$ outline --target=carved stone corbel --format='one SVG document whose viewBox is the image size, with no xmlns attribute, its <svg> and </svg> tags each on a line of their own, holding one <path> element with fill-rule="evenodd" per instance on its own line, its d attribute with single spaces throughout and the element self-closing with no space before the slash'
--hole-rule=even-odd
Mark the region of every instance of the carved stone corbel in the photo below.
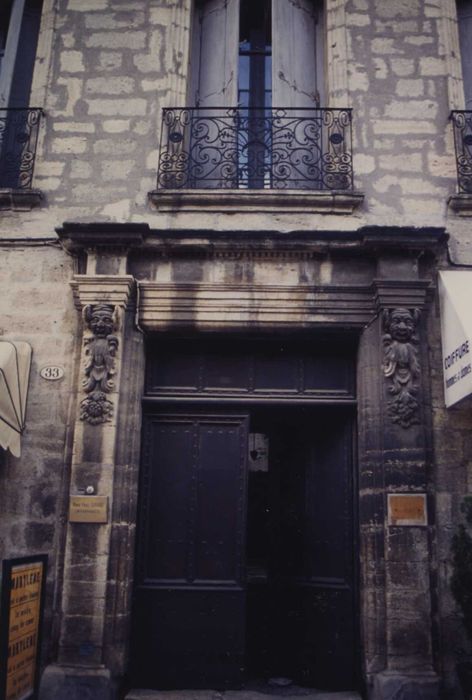
<svg viewBox="0 0 472 700">
<path fill-rule="evenodd" d="M 418 356 L 418 339 L 416 335 L 416 330 L 421 310 L 400 307 L 383 311 L 382 319 L 384 333 L 382 337 L 384 351 L 383 356 L 383 373 L 388 385 L 388 393 L 391 397 L 388 403 L 388 413 L 394 423 L 398 424 L 404 428 L 419 423 L 419 402 L 418 398 L 419 388 L 420 366 Z"/>
<path fill-rule="evenodd" d="M 88 395 L 80 402 L 80 419 L 92 425 L 103 423 L 111 419 L 113 414 L 113 404 L 107 396 L 114 388 L 115 358 L 119 343 L 118 338 L 114 333 L 119 330 L 119 307 L 104 303 L 92 305 L 86 305 L 83 310 L 84 320 L 92 332 L 92 336 L 84 337 L 85 355 L 84 377 L 82 382 L 84 391 Z"/>
</svg>

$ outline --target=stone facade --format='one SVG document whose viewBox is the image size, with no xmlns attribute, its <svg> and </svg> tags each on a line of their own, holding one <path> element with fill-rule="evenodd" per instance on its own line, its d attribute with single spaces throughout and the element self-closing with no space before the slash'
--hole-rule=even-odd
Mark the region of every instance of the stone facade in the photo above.
<svg viewBox="0 0 472 700">
<path fill-rule="evenodd" d="M 0 552 L 3 559 L 40 552 L 50 557 L 44 624 L 42 700 L 65 697 L 115 698 L 128 666 L 146 338 L 156 333 L 263 332 L 327 331 L 357 335 L 359 518 L 358 560 L 362 687 L 369 698 L 460 698 L 455 664 L 470 648 L 450 589 L 452 536 L 461 519 L 460 502 L 472 489 L 471 401 L 444 408 L 437 271 L 472 265 L 469 199 L 458 209 L 456 163 L 449 111 L 464 108 L 455 0 L 325 0 L 327 106 L 353 108 L 353 193 L 243 191 L 166 193 L 156 189 L 162 107 L 185 106 L 193 12 L 191 0 L 44 0 L 30 104 L 44 108 L 33 185 L 42 194 L 40 205 L 22 211 L 7 197 L 0 212 L 1 339 L 27 340 L 34 350 L 21 459 L 3 453 L 0 462 Z M 426 493 L 428 506 L 428 527 L 402 528 L 388 525 L 387 493 Z M 109 499 L 110 519 L 104 526 L 68 523 L 69 498 L 89 486 Z M 402 404 L 391 407 L 396 372 L 384 369 L 395 356 L 394 341 L 407 353 L 412 412 L 401 419 Z M 389 318 L 398 308 L 409 313 L 418 343 L 405 351 L 411 339 L 395 340 Z M 85 391 L 93 371 L 93 342 L 107 343 L 108 390 L 100 377 Z M 111 332 L 99 335 L 89 323 L 95 308 L 115 318 Z M 49 383 L 39 375 L 46 364 L 64 368 L 63 379 Z M 103 392 L 101 408 L 86 402 L 94 390 Z M 88 420 L 96 409 L 98 421 Z"/>
</svg>

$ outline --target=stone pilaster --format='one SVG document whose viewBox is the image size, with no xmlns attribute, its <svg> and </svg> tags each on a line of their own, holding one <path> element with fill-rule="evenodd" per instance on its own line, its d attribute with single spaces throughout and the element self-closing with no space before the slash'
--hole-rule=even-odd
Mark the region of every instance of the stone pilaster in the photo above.
<svg viewBox="0 0 472 700">
<path fill-rule="evenodd" d="M 62 605 L 61 633 L 59 643 L 58 666 L 47 668 L 42 681 L 41 698 L 67 697 L 71 700 L 87 688 L 91 700 L 110 699 L 112 684 L 110 670 L 105 666 L 104 645 L 109 579 L 116 452 L 116 445 L 120 438 L 119 417 L 119 399 L 123 381 L 121 370 L 125 338 L 125 312 L 129 308 L 135 279 L 129 275 L 77 275 L 72 283 L 76 307 L 81 311 L 84 320 L 78 381 L 78 390 L 70 484 L 70 496 L 91 494 L 105 497 L 108 501 L 107 523 L 68 522 L 66 537 Z"/>
<path fill-rule="evenodd" d="M 346 22 L 346 3 L 342 0 L 327 0 L 326 5 L 326 60 L 328 96 L 326 107 L 351 107 L 348 84 L 348 44 Z"/>
<path fill-rule="evenodd" d="M 449 107 L 452 110 L 460 110 L 465 108 L 462 76 L 461 55 L 459 41 L 457 15 L 457 5 L 456 0 L 443 0 L 440 4 L 441 20 L 439 38 L 440 43 L 439 47 L 441 54 L 445 56 Z"/>
<path fill-rule="evenodd" d="M 369 613 L 364 620 L 364 636 L 367 642 L 367 673 L 371 681 L 371 697 L 380 700 L 395 697 L 410 700 L 420 697 L 432 700 L 438 697 L 438 681 L 433 664 L 431 567 L 434 560 L 431 546 L 434 518 L 428 473 L 431 457 L 428 445 L 428 401 L 423 388 L 428 375 L 426 345 L 423 329 L 428 284 L 418 279 L 390 279 L 386 277 L 375 282 L 379 315 L 368 331 L 370 354 L 361 379 L 360 421 L 364 428 L 361 432 L 361 466 L 360 519 L 364 542 L 362 573 L 364 580 L 364 602 Z M 388 494 L 426 494 L 428 509 L 426 525 L 395 525 L 389 519 Z"/>
</svg>

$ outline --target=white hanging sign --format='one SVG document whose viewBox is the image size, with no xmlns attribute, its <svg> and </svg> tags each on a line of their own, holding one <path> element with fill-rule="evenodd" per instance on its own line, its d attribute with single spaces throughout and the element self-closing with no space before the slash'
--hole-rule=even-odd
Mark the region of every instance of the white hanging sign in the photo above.
<svg viewBox="0 0 472 700">
<path fill-rule="evenodd" d="M 439 288 L 441 311 L 441 326 L 443 365 L 444 393 L 446 406 L 451 406 L 472 393 L 472 287 L 472 272 L 462 271 L 448 271 L 439 273 Z"/>
</svg>

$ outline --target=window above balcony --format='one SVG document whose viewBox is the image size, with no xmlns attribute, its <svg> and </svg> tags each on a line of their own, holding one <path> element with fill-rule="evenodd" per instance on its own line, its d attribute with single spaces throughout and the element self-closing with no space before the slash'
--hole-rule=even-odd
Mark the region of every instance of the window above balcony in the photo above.
<svg viewBox="0 0 472 700">
<path fill-rule="evenodd" d="M 22 109 L 18 108 L 0 109 L 0 209 L 28 210 L 39 204 L 41 197 L 40 191 L 32 187 L 33 174 L 39 126 L 42 110 L 37 108 Z"/>
<path fill-rule="evenodd" d="M 282 0 L 207 0 L 197 7 L 193 31 L 191 68 L 189 78 L 189 106 L 165 109 L 163 113 L 159 163 L 156 190 L 150 193 L 150 199 L 160 210 L 236 209 L 299 210 L 349 212 L 362 201 L 362 196 L 353 190 L 351 109 L 333 109 L 320 107 L 324 85 L 322 65 L 323 29 L 323 3 L 319 0 L 299 0 L 296 4 Z"/>
<path fill-rule="evenodd" d="M 362 201 L 363 195 L 354 191 L 351 143 L 351 109 L 296 108 L 211 108 L 177 108 L 164 110 L 157 187 L 150 195 L 151 200 L 160 210 L 196 210 L 200 207 L 215 210 L 256 207 L 268 210 L 329 211 L 333 213 L 349 213 Z"/>
<path fill-rule="evenodd" d="M 457 194 L 452 195 L 449 199 L 449 204 L 454 211 L 462 216 L 472 216 L 472 110 L 464 110 L 460 111 L 454 111 L 450 114 L 453 126 L 455 151 L 457 172 Z"/>
<path fill-rule="evenodd" d="M 41 197 L 39 190 L 33 188 L 33 172 L 41 113 L 41 109 L 29 108 L 29 102 L 42 8 L 42 0 L 2 0 L 0 11 L 0 209 L 28 210 L 39 204 Z"/>
</svg>

